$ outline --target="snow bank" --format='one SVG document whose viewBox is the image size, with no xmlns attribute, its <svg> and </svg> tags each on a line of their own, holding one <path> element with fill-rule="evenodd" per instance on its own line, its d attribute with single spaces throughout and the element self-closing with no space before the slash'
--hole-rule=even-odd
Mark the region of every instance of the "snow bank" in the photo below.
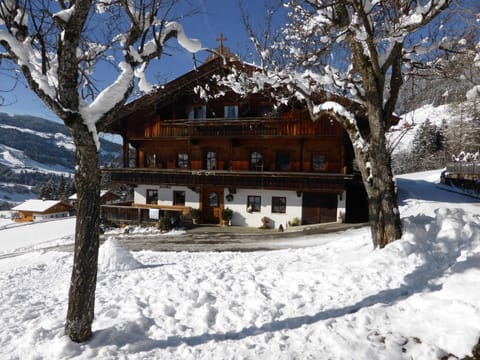
<svg viewBox="0 0 480 360">
<path fill-rule="evenodd" d="M 415 334 L 426 346 L 407 346 L 412 352 L 412 359 L 441 358 L 446 353 L 452 353 L 462 358 L 470 354 L 474 343 L 478 342 L 480 335 L 480 328 L 478 324 L 480 317 L 480 296 L 477 288 L 480 277 L 480 220 L 478 214 L 469 213 L 457 208 L 441 208 L 436 210 L 434 218 L 423 215 L 414 216 L 404 219 L 405 234 L 401 240 L 390 245 L 386 251 L 396 253 L 403 258 L 418 258 L 419 266 L 415 271 L 405 277 L 407 294 L 414 294 L 388 309 L 389 324 L 406 338 Z M 384 317 L 387 309 L 382 309 Z"/>
</svg>

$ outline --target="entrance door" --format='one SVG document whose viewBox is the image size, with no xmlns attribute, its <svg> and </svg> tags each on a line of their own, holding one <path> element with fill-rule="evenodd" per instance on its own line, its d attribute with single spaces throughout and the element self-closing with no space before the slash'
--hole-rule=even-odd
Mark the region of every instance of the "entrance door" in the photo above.
<svg viewBox="0 0 480 360">
<path fill-rule="evenodd" d="M 223 188 L 203 188 L 202 203 L 202 211 L 203 219 L 204 223 L 216 224 L 220 224 L 221 211 L 223 204 Z"/>
</svg>

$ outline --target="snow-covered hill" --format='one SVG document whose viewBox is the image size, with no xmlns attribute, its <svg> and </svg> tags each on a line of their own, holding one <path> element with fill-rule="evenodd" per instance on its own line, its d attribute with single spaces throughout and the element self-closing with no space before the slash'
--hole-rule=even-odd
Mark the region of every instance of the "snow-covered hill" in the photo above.
<svg viewBox="0 0 480 360">
<path fill-rule="evenodd" d="M 306 248 L 297 248 L 292 238 L 292 249 L 243 253 L 225 252 L 203 253 L 143 251 L 128 254 L 113 239 L 101 247 L 93 336 L 91 342 L 80 344 L 73 343 L 63 334 L 73 253 L 40 250 L 42 246 L 72 242 L 74 222 L 70 219 L 0 230 L 0 359 L 176 359 L 268 359 L 403 360 L 458 359 L 470 354 L 480 337 L 480 293 L 478 286 L 480 275 L 480 203 L 475 199 L 447 191 L 439 184 L 440 170 L 398 176 L 399 203 L 404 229 L 404 237 L 381 250 L 373 250 L 368 227 L 342 233 L 318 235 L 298 239 L 301 244 L 311 244 Z"/>
<path fill-rule="evenodd" d="M 462 115 L 452 106 L 447 104 L 438 106 L 429 105 L 425 105 L 400 117 L 399 124 L 393 127 L 391 131 L 387 136 L 390 142 L 395 144 L 394 149 L 394 154 L 409 149 L 413 142 L 416 133 L 422 124 L 428 120 L 433 124 L 439 127 L 441 126 L 443 121 L 448 123 L 457 119 Z"/>
<path fill-rule="evenodd" d="M 53 176 L 61 176 L 72 177 L 74 172 L 75 145 L 66 128 L 61 124 L 37 117 L 17 115 L 11 116 L 0 112 L 0 204 L 5 201 L 14 203 L 39 196 L 36 190 Z M 121 153 L 120 145 L 101 139 L 101 163 L 110 162 Z"/>
<path fill-rule="evenodd" d="M 61 165 L 53 163 L 44 163 L 34 160 L 27 155 L 26 155 L 24 151 L 0 144 L 0 164 L 9 168 L 15 173 L 26 172 L 30 172 L 49 173 L 61 175 L 70 176 L 73 174 L 73 169 L 65 167 Z M 65 143 L 67 146 L 71 144 Z M 73 149 L 68 151 L 74 151 Z"/>
</svg>

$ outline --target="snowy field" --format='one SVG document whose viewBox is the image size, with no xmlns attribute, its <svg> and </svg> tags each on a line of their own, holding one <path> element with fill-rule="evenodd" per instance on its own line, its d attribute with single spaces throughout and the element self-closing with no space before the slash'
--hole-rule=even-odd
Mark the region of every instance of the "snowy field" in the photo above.
<svg viewBox="0 0 480 360">
<path fill-rule="evenodd" d="M 470 354 L 480 335 L 480 201 L 443 190 L 438 183 L 440 170 L 398 177 L 401 211 L 404 227 L 404 237 L 382 250 L 373 250 L 368 229 L 364 228 L 336 234 L 322 235 L 322 245 L 308 248 L 242 253 L 162 253 L 145 251 L 130 253 L 121 248 L 113 237 L 101 247 L 93 339 L 87 344 L 72 343 L 63 333 L 72 257 L 71 253 L 40 250 L 44 246 L 72 241 L 73 225 L 72 219 L 12 228 L 4 218 L 0 222 L 0 359 L 305 359 L 438 359 L 450 353 L 460 357 Z"/>
</svg>

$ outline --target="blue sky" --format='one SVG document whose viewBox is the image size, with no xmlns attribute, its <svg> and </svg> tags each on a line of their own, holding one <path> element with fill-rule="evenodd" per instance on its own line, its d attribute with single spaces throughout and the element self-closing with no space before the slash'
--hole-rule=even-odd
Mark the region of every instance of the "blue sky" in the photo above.
<svg viewBox="0 0 480 360">
<path fill-rule="evenodd" d="M 228 39 L 223 43 L 235 53 L 246 55 L 249 44 L 249 40 L 240 17 L 240 13 L 237 0 L 190 0 L 191 5 L 201 10 L 200 14 L 194 15 L 181 21 L 188 36 L 199 39 L 204 47 L 213 48 L 218 46 L 217 39 L 221 33 Z M 0 107 L 0 111 L 12 114 L 28 114 L 42 117 L 53 120 L 58 120 L 56 116 L 47 108 L 43 104 L 41 100 L 37 98 L 35 94 L 29 90 L 25 83 L 21 81 L 16 87 L 12 93 L 4 93 L 7 102 L 15 102 L 10 105 Z M 156 61 L 150 72 L 157 76 L 150 76 L 149 81 L 153 83 L 157 77 L 161 81 L 170 80 L 192 69 L 193 67 L 192 55 L 183 50 L 172 48 L 165 50 L 170 56 L 163 56 L 160 61 Z M 263 0 L 244 0 L 245 6 L 256 22 L 262 21 L 264 11 Z M 199 59 L 205 58 L 208 54 L 198 54 Z M 5 84 L 8 80 L 2 77 L 1 81 Z M 175 45 L 172 39 L 168 45 Z M 4 84 L 1 89 L 5 89 Z"/>
</svg>

